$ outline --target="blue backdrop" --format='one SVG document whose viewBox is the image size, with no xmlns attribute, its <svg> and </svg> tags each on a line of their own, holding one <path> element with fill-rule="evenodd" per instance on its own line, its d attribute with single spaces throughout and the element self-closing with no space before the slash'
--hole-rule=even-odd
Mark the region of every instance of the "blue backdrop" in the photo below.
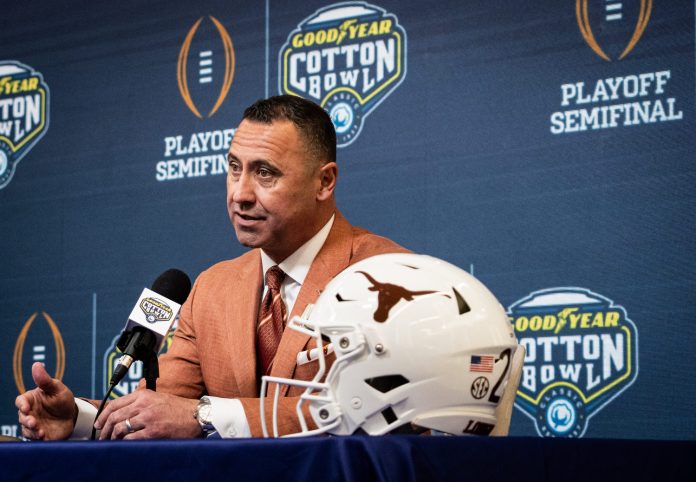
<svg viewBox="0 0 696 482">
<path fill-rule="evenodd" d="M 499 297 L 528 352 L 511 430 L 512 435 L 639 438 L 693 438 L 696 433 L 694 366 L 696 296 L 694 126 L 694 2 L 684 0 L 442 1 L 327 2 L 270 0 L 254 2 L 215 1 L 103 2 L 44 0 L 3 5 L 0 35 L 0 434 L 18 434 L 13 400 L 20 390 L 31 387 L 30 364 L 39 359 L 78 394 L 101 398 L 116 338 L 141 289 L 168 267 L 177 267 L 194 276 L 213 263 L 242 254 L 225 211 L 225 152 L 244 108 L 258 98 L 287 92 L 315 99 L 331 113 L 340 136 L 338 204 L 349 221 L 391 238 L 412 250 L 438 256 L 471 271 Z M 127 394 L 137 373 L 117 390 Z"/>
</svg>

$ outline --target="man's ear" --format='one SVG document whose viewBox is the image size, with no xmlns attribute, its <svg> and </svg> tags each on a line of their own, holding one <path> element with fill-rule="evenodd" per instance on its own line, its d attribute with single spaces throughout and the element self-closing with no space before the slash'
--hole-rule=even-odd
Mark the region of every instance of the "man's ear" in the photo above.
<svg viewBox="0 0 696 482">
<path fill-rule="evenodd" d="M 330 198 L 333 194 L 336 184 L 338 171 L 336 162 L 330 162 L 323 165 L 320 169 L 319 175 L 320 183 L 320 187 L 316 198 L 320 201 L 324 201 Z"/>
</svg>

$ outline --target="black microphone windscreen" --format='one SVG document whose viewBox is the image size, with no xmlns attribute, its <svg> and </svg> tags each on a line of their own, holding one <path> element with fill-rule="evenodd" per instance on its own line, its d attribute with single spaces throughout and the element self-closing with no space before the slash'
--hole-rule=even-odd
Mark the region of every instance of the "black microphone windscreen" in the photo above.
<svg viewBox="0 0 696 482">
<path fill-rule="evenodd" d="M 158 276 L 152 285 L 151 290 L 166 297 L 179 304 L 183 304 L 187 298 L 191 290 L 191 282 L 188 276 L 183 272 L 177 269 L 169 269 Z"/>
</svg>

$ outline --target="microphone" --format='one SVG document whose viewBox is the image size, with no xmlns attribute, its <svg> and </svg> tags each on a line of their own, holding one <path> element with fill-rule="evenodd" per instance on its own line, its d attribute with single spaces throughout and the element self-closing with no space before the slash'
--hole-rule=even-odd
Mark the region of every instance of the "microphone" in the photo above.
<svg viewBox="0 0 696 482">
<path fill-rule="evenodd" d="M 169 269 L 160 275 L 153 283 L 151 289 L 144 289 L 130 314 L 126 325 L 120 336 L 117 346 L 123 354 L 118 361 L 110 382 L 112 387 L 118 384 L 128 371 L 133 362 L 137 360 L 145 361 L 152 358 L 156 361 L 157 354 L 161 348 L 171 327 L 179 313 L 181 306 L 185 301 L 191 289 L 191 283 L 189 277 L 182 271 L 175 269 Z"/>
</svg>

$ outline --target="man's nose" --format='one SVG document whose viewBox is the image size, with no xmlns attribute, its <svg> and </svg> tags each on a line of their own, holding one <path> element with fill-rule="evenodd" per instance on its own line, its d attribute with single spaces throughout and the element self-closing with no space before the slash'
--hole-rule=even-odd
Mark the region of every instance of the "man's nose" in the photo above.
<svg viewBox="0 0 696 482">
<path fill-rule="evenodd" d="M 231 188 L 232 190 L 232 201 L 239 204 L 253 204 L 255 200 L 253 177 L 245 173 L 242 173 L 237 180 L 234 181 Z"/>
</svg>

